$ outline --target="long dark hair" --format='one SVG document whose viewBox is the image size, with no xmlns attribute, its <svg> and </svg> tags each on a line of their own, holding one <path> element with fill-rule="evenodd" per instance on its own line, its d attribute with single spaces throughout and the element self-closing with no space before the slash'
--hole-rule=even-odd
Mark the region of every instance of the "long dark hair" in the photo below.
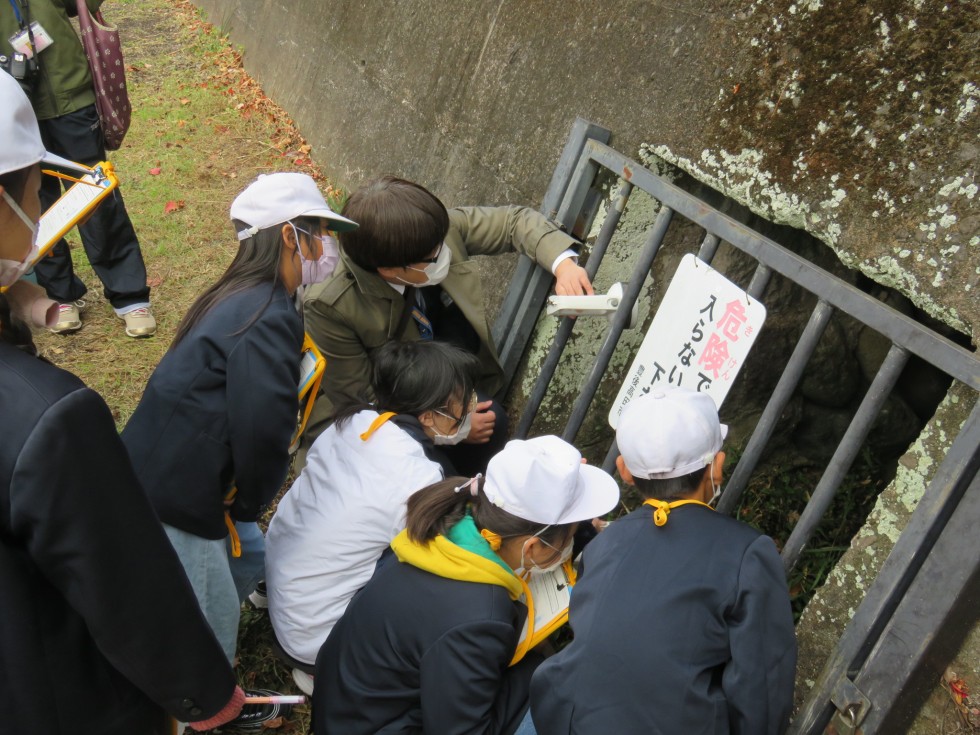
<svg viewBox="0 0 980 735">
<path fill-rule="evenodd" d="M 399 414 L 417 416 L 427 411 L 445 408 L 449 399 L 455 399 L 465 404 L 475 390 L 475 383 L 479 368 L 479 361 L 474 355 L 450 344 L 436 341 L 424 341 L 408 342 L 390 341 L 372 353 L 372 385 L 377 400 L 373 407 L 363 403 L 345 408 L 335 416 L 338 427 L 342 427 L 353 415 L 367 408 L 375 408 L 380 412 L 390 411 Z"/>
<path fill-rule="evenodd" d="M 274 284 L 268 298 L 257 310 L 253 316 L 237 333 L 244 331 L 259 318 L 271 302 L 275 292 L 275 286 L 281 281 L 280 270 L 281 255 L 284 244 L 282 233 L 282 224 L 260 230 L 254 235 L 239 242 L 239 249 L 232 262 L 222 276 L 198 297 L 181 320 L 170 348 L 174 348 L 200 321 L 216 304 L 231 296 L 267 282 Z M 299 229 L 315 232 L 320 225 L 320 220 L 313 218 L 298 218 L 292 222 Z M 232 219 L 236 233 L 250 226 L 246 223 Z"/>
<path fill-rule="evenodd" d="M 12 316 L 9 303 L 5 295 L 0 294 L 0 340 L 34 355 L 38 354 L 29 327 Z M 0 174 L 0 184 L 12 199 L 18 203 L 22 202 L 27 182 L 33 166 Z"/>
<path fill-rule="evenodd" d="M 349 197 L 342 211 L 343 215 L 360 224 L 357 229 L 339 233 L 340 244 L 346 256 L 357 265 L 372 272 L 380 267 L 404 267 L 427 257 L 444 240 L 449 227 L 448 212 L 441 201 L 421 185 L 392 176 L 384 176 L 365 183 Z"/>
<path fill-rule="evenodd" d="M 492 503 L 483 492 L 484 478 L 478 480 L 479 489 L 475 497 L 467 486 L 456 492 L 457 487 L 468 482 L 469 478 L 451 477 L 421 489 L 410 496 L 407 501 L 407 532 L 410 539 L 417 543 L 426 543 L 439 535 L 443 535 L 463 518 L 468 506 L 478 528 L 490 530 L 504 539 L 528 535 L 537 535 L 550 544 L 562 543 L 569 535 L 573 524 L 550 525 L 531 522 L 508 513 Z"/>
</svg>

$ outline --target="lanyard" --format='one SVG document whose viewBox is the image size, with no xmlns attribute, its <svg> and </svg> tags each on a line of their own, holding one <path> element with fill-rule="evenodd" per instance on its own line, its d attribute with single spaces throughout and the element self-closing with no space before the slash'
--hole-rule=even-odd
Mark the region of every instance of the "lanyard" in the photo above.
<svg viewBox="0 0 980 735">
<path fill-rule="evenodd" d="M 8 0 L 14 12 L 19 25 L 22 29 L 25 26 L 24 21 L 17 3 L 13 0 Z"/>
</svg>

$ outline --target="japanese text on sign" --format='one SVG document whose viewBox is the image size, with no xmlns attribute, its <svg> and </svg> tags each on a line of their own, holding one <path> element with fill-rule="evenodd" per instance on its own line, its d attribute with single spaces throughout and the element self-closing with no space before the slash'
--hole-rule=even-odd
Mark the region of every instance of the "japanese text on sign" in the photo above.
<svg viewBox="0 0 980 735">
<path fill-rule="evenodd" d="M 609 424 L 615 428 L 620 411 L 634 396 L 649 392 L 659 385 L 674 385 L 708 393 L 720 407 L 765 320 L 766 308 L 691 253 L 682 259 L 609 414 Z"/>
</svg>

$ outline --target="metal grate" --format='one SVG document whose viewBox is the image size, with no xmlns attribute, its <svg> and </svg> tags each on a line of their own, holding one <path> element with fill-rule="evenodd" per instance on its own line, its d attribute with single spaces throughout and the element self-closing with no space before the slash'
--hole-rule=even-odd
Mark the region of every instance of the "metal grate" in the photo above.
<svg viewBox="0 0 980 735">
<path fill-rule="evenodd" d="M 772 274 L 776 272 L 817 297 L 817 303 L 721 497 L 719 512 L 733 512 L 835 309 L 888 337 L 892 345 L 783 549 L 782 556 L 787 572 L 795 565 L 830 504 L 911 354 L 918 356 L 976 392 L 980 391 L 980 362 L 976 355 L 884 304 L 676 186 L 606 145 L 610 132 L 580 119 L 576 122 L 546 196 L 543 211 L 576 235 L 590 228 L 596 200 L 594 181 L 606 171 L 620 180 L 585 267 L 594 278 L 632 192 L 639 188 L 660 202 L 662 208 L 635 260 L 622 300 L 570 412 L 562 435 L 568 442 L 575 439 L 629 319 L 645 279 L 675 218 L 686 218 L 706 231 L 697 257 L 710 264 L 722 240 L 754 258 L 758 264 L 747 291 L 761 300 Z M 941 641 L 980 582 L 980 545 L 965 540 L 975 536 L 980 508 L 980 406 L 978 402 L 937 471 L 909 523 L 838 644 L 825 669 L 790 729 L 794 733 L 821 733 L 834 715 L 840 731 L 885 732 L 902 696 L 925 659 L 930 644 Z M 510 384 L 552 282 L 550 275 L 523 257 L 493 331 Z M 561 323 L 519 420 L 517 436 L 527 437 L 576 322 L 566 317 Z M 617 452 L 614 439 L 602 466 L 611 472 Z M 916 630 L 914 647 L 901 631 L 914 623 Z M 935 573 L 954 563 L 957 573 Z"/>
</svg>

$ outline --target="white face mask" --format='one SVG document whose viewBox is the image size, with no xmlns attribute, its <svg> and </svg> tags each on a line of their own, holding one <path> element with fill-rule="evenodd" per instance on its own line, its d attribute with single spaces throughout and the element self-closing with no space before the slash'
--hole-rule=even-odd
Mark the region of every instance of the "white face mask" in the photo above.
<svg viewBox="0 0 980 735">
<path fill-rule="evenodd" d="M 321 243 L 321 256 L 315 260 L 308 260 L 303 254 L 297 233 L 297 247 L 301 263 L 301 285 L 308 286 L 322 282 L 332 274 L 339 259 L 339 245 L 335 238 L 329 235 L 316 236 L 309 232 L 293 225 L 294 233 L 298 230 L 306 234 L 313 240 L 318 239 Z"/>
<path fill-rule="evenodd" d="M 472 413 L 467 413 L 459 425 L 455 433 L 450 435 L 443 435 L 434 430 L 433 442 L 437 445 L 455 445 L 461 442 L 468 437 L 471 429 L 471 419 Z M 439 411 L 434 412 L 451 419 L 454 418 Z"/>
<path fill-rule="evenodd" d="M 555 571 L 571 558 L 573 551 L 574 543 L 574 539 L 570 539 L 568 543 L 563 547 L 557 559 L 553 562 L 545 566 L 539 566 L 532 559 L 528 559 L 529 564 L 525 563 L 525 555 L 524 548 L 522 548 L 521 565 L 521 569 L 517 573 L 521 576 L 525 570 L 532 575 L 545 574 Z M 548 543 L 541 539 L 542 543 L 552 548 Z M 526 548 L 527 540 L 524 544 Z"/>
<path fill-rule="evenodd" d="M 441 246 L 435 263 L 430 263 L 426 265 L 424 269 L 415 268 L 411 266 L 405 266 L 408 269 L 426 274 L 427 280 L 421 283 L 411 283 L 402 279 L 397 279 L 405 283 L 417 287 L 431 286 L 436 285 L 444 281 L 448 274 L 451 263 L 452 255 L 447 245 L 444 242 Z"/>
<path fill-rule="evenodd" d="M 37 236 L 37 224 L 33 222 L 7 192 L 3 190 L 2 197 L 28 228 L 32 232 L 31 248 L 23 260 L 19 261 L 8 259 L 0 259 L 0 287 L 8 287 L 17 281 L 31 266 L 38 253 Z"/>
</svg>

